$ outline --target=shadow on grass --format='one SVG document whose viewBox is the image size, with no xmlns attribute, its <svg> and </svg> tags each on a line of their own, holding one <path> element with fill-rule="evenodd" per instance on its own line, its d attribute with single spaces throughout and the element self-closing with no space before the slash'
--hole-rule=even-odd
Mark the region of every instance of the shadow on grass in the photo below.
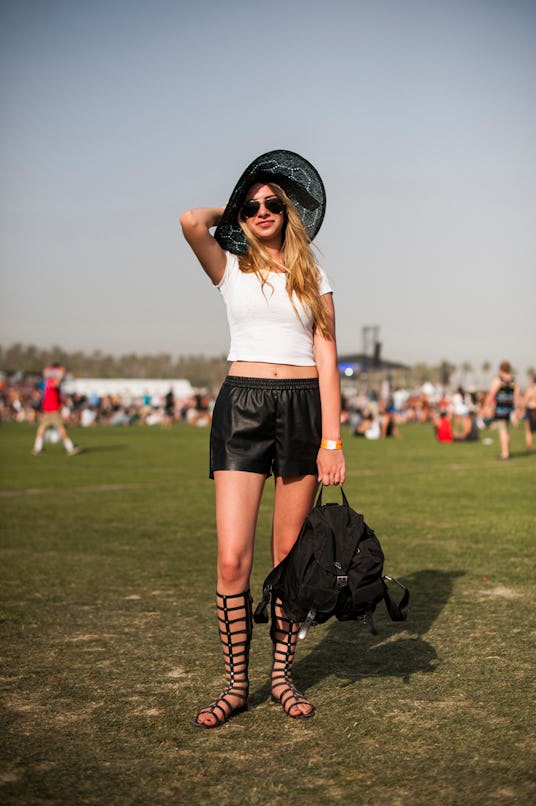
<svg viewBox="0 0 536 806">
<path fill-rule="evenodd" d="M 510 456 L 510 460 L 515 459 L 515 460 L 522 459 L 530 459 L 534 457 L 534 453 L 529 451 L 523 450 L 525 451 L 511 451 Z"/>
<path fill-rule="evenodd" d="M 116 443 L 106 443 L 108 444 L 96 445 L 92 445 L 87 447 L 83 446 L 81 452 L 82 454 L 95 453 L 109 452 L 118 451 L 123 451 L 128 450 L 128 446 L 124 444 Z"/>
<path fill-rule="evenodd" d="M 439 660 L 434 647 L 423 638 L 439 616 L 451 596 L 454 581 L 465 573 L 426 569 L 403 578 L 411 593 L 408 621 L 403 624 L 396 624 L 381 615 L 383 604 L 379 605 L 377 612 L 378 635 L 372 635 L 364 624 L 351 622 L 341 623 L 333 619 L 324 625 L 312 629 L 308 636 L 314 635 L 314 629 L 322 630 L 324 636 L 308 655 L 294 664 L 295 679 L 303 690 L 319 683 L 330 675 L 347 681 L 347 685 L 367 677 L 398 677 L 408 683 L 412 674 L 434 672 Z M 269 685 L 253 693 L 252 705 L 269 697 Z"/>
<path fill-rule="evenodd" d="M 452 595 L 453 585 L 455 580 L 465 575 L 465 571 L 445 571 L 437 569 L 426 569 L 413 573 L 402 580 L 410 591 L 410 601 L 407 625 L 410 632 L 416 632 L 421 635 L 427 632 L 437 619 Z"/>
</svg>

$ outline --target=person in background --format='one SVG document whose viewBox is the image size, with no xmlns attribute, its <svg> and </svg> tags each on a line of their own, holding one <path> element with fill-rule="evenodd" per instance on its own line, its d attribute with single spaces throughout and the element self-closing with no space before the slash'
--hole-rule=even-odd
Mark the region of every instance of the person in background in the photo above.
<svg viewBox="0 0 536 806">
<path fill-rule="evenodd" d="M 165 397 L 164 412 L 164 424 L 166 427 L 170 427 L 173 425 L 175 418 L 175 398 L 173 388 L 170 388 L 167 393 Z"/>
<path fill-rule="evenodd" d="M 476 412 L 472 411 L 464 418 L 463 430 L 454 435 L 454 442 L 471 442 L 478 441 L 479 437 L 479 433 L 478 420 Z"/>
<path fill-rule="evenodd" d="M 301 526 L 313 503 L 319 481 L 326 485 L 344 483 L 345 464 L 340 433 L 341 406 L 332 287 L 317 263 L 310 244 L 322 221 L 325 207 L 325 190 L 315 168 L 296 153 L 280 150 L 258 157 L 241 176 L 227 206 L 186 211 L 180 219 L 185 238 L 225 302 L 231 334 L 230 370 L 214 406 L 210 444 L 210 474 L 215 483 L 218 548 L 216 605 L 226 673 L 226 687 L 216 700 L 199 712 L 193 723 L 196 727 L 212 730 L 246 709 L 249 689 L 248 667 L 252 625 L 252 603 L 249 589 L 257 519 L 266 478 L 274 474 L 274 503 L 272 519 L 272 559 L 274 566 L 284 559 L 296 541 Z M 313 705 L 294 685 L 292 670 L 299 625 L 288 617 L 280 600 L 272 601 L 273 663 L 271 677 L 272 699 L 293 719 L 308 719 L 316 714 Z"/>
<path fill-rule="evenodd" d="M 453 436 L 455 440 L 460 439 L 464 439 L 470 428 L 469 412 L 469 408 L 467 404 L 465 391 L 462 387 L 458 387 L 452 398 L 452 424 Z"/>
<path fill-rule="evenodd" d="M 395 409 L 392 399 L 386 400 L 379 400 L 378 409 L 378 418 L 380 423 L 381 433 L 381 438 L 393 437 L 400 438 L 400 433 L 398 427 Z"/>
<path fill-rule="evenodd" d="M 527 389 L 523 398 L 522 407 L 524 412 L 525 424 L 525 436 L 526 448 L 528 452 L 531 452 L 533 447 L 533 435 L 536 431 L 536 376 L 533 376 L 531 385 Z"/>
<path fill-rule="evenodd" d="M 441 442 L 449 443 L 453 442 L 453 438 L 451 421 L 447 410 L 444 409 L 440 411 L 435 423 L 435 432 L 437 440 Z"/>
<path fill-rule="evenodd" d="M 492 416 L 498 430 L 501 449 L 500 459 L 507 460 L 510 456 L 510 438 L 509 427 L 510 421 L 514 419 L 519 408 L 519 387 L 513 376 L 511 365 L 507 360 L 500 363 L 498 376 L 492 382 L 484 403 L 484 410 Z"/>
<path fill-rule="evenodd" d="M 41 414 L 32 452 L 35 456 L 43 453 L 44 436 L 47 428 L 52 427 L 57 429 L 66 451 L 68 455 L 72 456 L 80 453 L 81 449 L 74 445 L 67 432 L 61 413 L 62 401 L 61 384 L 65 374 L 65 368 L 58 363 L 52 363 L 43 370 L 43 392 L 41 406 Z"/>
</svg>

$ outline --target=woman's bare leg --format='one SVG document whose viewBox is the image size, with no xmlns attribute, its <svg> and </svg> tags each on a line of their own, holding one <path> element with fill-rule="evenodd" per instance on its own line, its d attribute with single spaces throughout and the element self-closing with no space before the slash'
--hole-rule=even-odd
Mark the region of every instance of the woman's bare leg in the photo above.
<svg viewBox="0 0 536 806">
<path fill-rule="evenodd" d="M 216 471 L 214 475 L 216 502 L 216 522 L 218 542 L 217 581 L 217 591 L 223 595 L 236 594 L 244 591 L 249 587 L 249 583 L 254 551 L 254 539 L 259 507 L 266 478 L 261 474 L 238 471 Z"/>
<path fill-rule="evenodd" d="M 272 541 L 272 557 L 274 566 L 284 559 L 294 544 L 296 540 L 304 520 L 311 509 L 318 486 L 317 476 L 308 475 L 294 478 L 276 477 L 275 482 L 275 490 Z"/>
<path fill-rule="evenodd" d="M 247 703 L 249 646 L 252 631 L 251 600 L 249 592 L 249 582 L 253 557 L 256 522 L 265 479 L 264 475 L 234 471 L 215 471 L 216 515 L 218 542 L 217 588 L 217 606 L 219 630 L 225 666 L 226 688 L 214 702 L 200 711 L 194 722 L 197 727 L 210 729 L 223 724 L 231 715 L 244 709 Z"/>
</svg>

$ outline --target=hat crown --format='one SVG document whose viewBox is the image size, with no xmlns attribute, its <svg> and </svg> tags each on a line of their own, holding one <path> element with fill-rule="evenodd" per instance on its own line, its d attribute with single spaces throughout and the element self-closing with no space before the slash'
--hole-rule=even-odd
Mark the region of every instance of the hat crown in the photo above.
<svg viewBox="0 0 536 806">
<path fill-rule="evenodd" d="M 245 170 L 235 186 L 215 233 L 215 238 L 223 248 L 236 254 L 244 254 L 248 247 L 245 236 L 238 223 L 238 214 L 244 197 L 248 189 L 257 182 L 272 183 L 280 185 L 289 197 L 312 241 L 319 230 L 325 214 L 326 200 L 325 189 L 321 178 L 314 166 L 296 152 L 281 149 L 268 152 L 256 158 Z"/>
</svg>

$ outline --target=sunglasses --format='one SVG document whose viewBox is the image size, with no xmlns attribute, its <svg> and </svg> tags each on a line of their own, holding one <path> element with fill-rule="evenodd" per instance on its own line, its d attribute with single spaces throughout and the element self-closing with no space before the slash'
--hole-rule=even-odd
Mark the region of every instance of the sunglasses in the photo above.
<svg viewBox="0 0 536 806">
<path fill-rule="evenodd" d="M 262 200 L 266 209 L 271 213 L 280 215 L 285 209 L 285 203 L 278 196 L 270 196 Z M 243 203 L 241 207 L 241 215 L 246 219 L 253 217 L 258 213 L 261 205 L 261 200 L 256 199 L 252 199 Z"/>
</svg>

